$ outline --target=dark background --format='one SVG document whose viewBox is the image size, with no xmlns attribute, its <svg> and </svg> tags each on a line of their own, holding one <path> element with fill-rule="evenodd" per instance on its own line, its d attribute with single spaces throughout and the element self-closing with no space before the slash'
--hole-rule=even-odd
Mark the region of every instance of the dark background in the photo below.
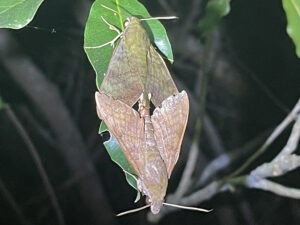
<svg viewBox="0 0 300 225">
<path fill-rule="evenodd" d="M 53 186 L 64 215 L 66 224 L 147 224 L 146 217 L 147 210 L 120 218 L 114 218 L 115 213 L 136 207 L 133 203 L 136 193 L 126 182 L 122 171 L 111 161 L 102 144 L 106 136 L 102 137 L 97 134 L 99 123 L 95 110 L 94 93 L 96 89 L 94 72 L 83 50 L 83 38 L 84 26 L 91 2 L 82 0 L 70 1 L 53 0 L 44 2 L 39 9 L 33 21 L 21 30 L 0 31 L 0 40 L 4 33 L 9 37 L 9 51 L 1 55 L 0 68 L 0 96 L 8 103 L 26 130 L 37 150 Z M 219 136 L 220 140 L 214 140 L 204 126 L 200 141 L 200 147 L 203 157 L 199 159 L 198 173 L 219 154 L 213 148 L 216 141 L 220 141 L 222 148 L 227 152 L 239 148 L 280 123 L 299 98 L 300 88 L 300 60 L 296 57 L 293 43 L 286 33 L 286 18 L 280 0 L 274 0 L 242 0 L 238 1 L 232 0 L 230 14 L 223 19 L 220 27 L 214 33 L 214 41 L 211 54 L 206 112 Z M 299 200 L 284 198 L 268 192 L 241 188 L 232 193 L 226 192 L 217 195 L 200 206 L 207 208 L 214 208 L 213 212 L 207 214 L 184 211 L 169 214 L 161 220 L 161 224 L 298 224 L 300 220 L 300 209 Z M 36 167 L 26 145 L 7 114 L 3 109 L 0 113 L 0 178 L 15 200 L 29 224 L 57 224 L 55 213 Z M 17 80 L 11 74 L 12 69 L 5 63 L 6 55 L 20 59 L 30 60 L 44 78 L 56 87 L 74 125 L 79 132 L 87 154 L 96 168 L 96 174 L 82 171 L 82 174 L 72 173 L 66 163 L 66 159 L 57 146 L 58 135 L 52 129 L 43 112 L 35 105 L 32 97 L 22 87 L 22 79 Z M 168 1 L 143 1 L 152 16 L 167 15 L 178 15 L 180 20 L 164 22 L 173 48 L 175 63 L 169 67 L 179 88 L 188 90 L 195 97 L 199 91 L 198 78 L 203 62 L 203 39 L 197 25 L 203 13 L 204 2 L 193 0 L 185 1 L 172 0 Z M 94 175 L 103 188 L 101 202 L 95 209 L 103 212 L 96 215 L 87 206 L 90 201 L 79 194 L 80 179 Z M 181 157 L 170 180 L 168 192 L 172 192 L 176 187 L 180 178 L 193 134 L 194 123 L 190 122 L 183 145 Z M 0 224 L 7 225 L 22 224 L 22 218 L 16 213 L 8 202 L 5 193 L 0 193 Z M 248 170 L 266 161 L 270 161 L 286 143 L 290 131 L 290 127 L 271 146 L 267 153 L 260 157 Z M 286 185 L 300 188 L 299 177 L 299 168 L 276 181 Z M 249 157 L 257 148 L 253 148 L 219 175 L 221 177 L 234 169 Z M 51 109 L 57 107 L 55 102 L 45 102 Z M 196 111 L 191 112 L 190 121 L 195 121 Z M 30 84 L 35 87 L 40 85 L 37 79 Z M 57 129 L 66 129 L 63 121 Z M 21 75 L 27 77 L 30 68 Z M 260 139 L 257 146 L 262 143 L 264 139 Z"/>
</svg>

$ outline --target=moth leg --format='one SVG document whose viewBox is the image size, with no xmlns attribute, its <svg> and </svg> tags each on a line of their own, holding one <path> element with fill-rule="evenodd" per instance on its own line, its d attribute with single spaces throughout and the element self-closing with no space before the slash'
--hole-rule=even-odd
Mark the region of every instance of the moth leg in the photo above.
<svg viewBox="0 0 300 225">
<path fill-rule="evenodd" d="M 119 34 L 117 35 L 121 35 L 122 31 L 121 33 L 120 30 L 116 27 L 108 22 L 107 22 L 106 18 L 105 20 L 103 16 L 101 16 L 102 20 L 110 27 L 108 28 L 115 31 Z"/>
<path fill-rule="evenodd" d="M 102 20 L 109 26 L 109 29 L 116 31 L 118 34 L 115 38 L 108 42 L 98 46 L 87 47 L 89 46 L 87 46 L 83 48 L 90 49 L 94 49 L 101 48 L 107 45 L 112 45 L 110 46 L 114 47 L 114 43 L 122 36 L 123 32 L 119 32 L 121 31 L 116 27 L 113 25 L 109 23 L 101 16 Z"/>
</svg>

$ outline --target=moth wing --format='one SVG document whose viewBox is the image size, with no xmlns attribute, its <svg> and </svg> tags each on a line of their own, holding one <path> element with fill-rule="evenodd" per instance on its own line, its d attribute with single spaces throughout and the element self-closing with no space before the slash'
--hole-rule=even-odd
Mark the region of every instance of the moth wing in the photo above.
<svg viewBox="0 0 300 225">
<path fill-rule="evenodd" d="M 163 59 L 160 54 L 156 51 L 152 45 L 150 45 L 150 48 L 147 55 L 148 71 L 147 82 L 147 91 L 151 93 L 151 100 L 155 107 L 161 106 L 162 101 L 172 95 L 174 95 L 178 93 L 178 91 L 173 80 L 165 63 Z"/>
<path fill-rule="evenodd" d="M 139 168 L 141 168 L 143 161 L 142 154 L 139 153 L 144 147 L 145 142 L 143 132 L 144 134 L 144 123 L 137 112 L 129 106 L 118 100 L 114 100 L 113 98 L 102 93 L 96 92 L 95 97 L 97 105 L 97 112 L 100 119 L 104 120 L 110 131 L 114 136 L 118 142 L 127 159 L 134 170 L 138 176 L 140 176 L 140 172 Z"/>
<path fill-rule="evenodd" d="M 138 100 L 144 88 L 143 84 L 139 75 L 138 67 L 131 66 L 130 60 L 130 56 L 128 52 L 125 48 L 125 40 L 126 39 L 122 38 L 117 46 L 114 51 L 109 64 L 107 72 L 105 75 L 100 87 L 100 92 L 104 93 L 112 97 L 121 101 L 130 106 L 134 105 Z"/>
<path fill-rule="evenodd" d="M 153 124 L 154 130 L 155 139 L 160 153 L 166 165 L 169 178 L 178 159 L 182 142 L 188 119 L 189 109 L 189 102 L 187 94 L 184 90 L 174 96 L 170 96 L 162 102 L 162 107 L 160 107 L 155 109 L 151 118 Z"/>
</svg>

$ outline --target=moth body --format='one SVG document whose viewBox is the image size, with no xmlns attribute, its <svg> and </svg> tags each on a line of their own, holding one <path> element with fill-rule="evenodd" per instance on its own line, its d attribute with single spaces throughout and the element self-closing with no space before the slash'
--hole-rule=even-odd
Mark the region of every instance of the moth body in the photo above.
<svg viewBox="0 0 300 225">
<path fill-rule="evenodd" d="M 143 171 L 140 178 L 139 184 L 142 192 L 148 197 L 148 200 L 151 205 L 151 213 L 155 214 L 159 213 L 161 207 L 165 196 L 168 183 L 168 176 L 167 169 L 158 149 L 154 133 L 154 128 L 151 120 L 150 111 L 150 95 L 143 93 L 140 98 L 139 107 L 139 113 L 144 122 L 145 145 L 145 150 L 142 152 L 144 160 L 144 164 Z"/>
</svg>

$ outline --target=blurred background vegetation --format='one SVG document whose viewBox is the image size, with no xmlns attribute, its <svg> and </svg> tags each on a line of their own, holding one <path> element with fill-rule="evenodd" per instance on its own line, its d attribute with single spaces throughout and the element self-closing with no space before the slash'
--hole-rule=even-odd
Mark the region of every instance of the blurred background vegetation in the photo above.
<svg viewBox="0 0 300 225">
<path fill-rule="evenodd" d="M 99 121 L 95 109 L 94 93 L 96 89 L 95 74 L 83 50 L 83 38 L 84 28 L 92 1 L 82 0 L 44 1 L 32 21 L 21 30 L 0 29 L 0 95 L 3 101 L 0 117 L 0 224 L 10 225 L 19 224 L 148 224 L 147 210 L 120 218 L 114 217 L 115 213 L 136 207 L 133 203 L 136 193 L 126 182 L 122 171 L 111 161 L 102 144 L 108 135 L 98 136 Z M 191 179 L 192 184 L 184 188 L 184 195 L 189 195 L 208 186 L 212 181 L 222 179 L 238 168 L 257 151 L 274 129 L 291 112 L 300 96 L 300 59 L 296 56 L 295 45 L 286 32 L 287 21 L 281 0 L 250 0 L 231 1 L 226 15 L 214 29 L 207 23 L 199 22 L 205 15 L 206 1 L 196 0 L 142 1 L 152 16 L 177 15 L 180 20 L 164 22 L 173 50 L 175 63 L 168 66 L 178 88 L 188 90 L 191 102 L 191 109 L 188 127 L 183 143 L 180 159 L 170 180 L 168 192 L 172 193 L 178 191 L 178 184 L 182 182 L 182 174 L 191 155 L 189 150 L 195 137 L 195 124 L 204 108 L 202 131 L 197 137 L 197 155 Z M 272 178 L 276 183 L 295 188 L 289 198 L 266 191 L 233 185 L 224 186 L 226 192 L 216 193 L 205 201 L 195 200 L 201 207 L 214 209 L 212 213 L 204 214 L 186 211 L 179 211 L 164 214 L 157 223 L 166 224 L 299 224 L 300 218 L 299 191 L 299 170 L 297 166 L 281 177 Z M 290 135 L 294 117 L 276 139 L 271 142 L 266 152 L 252 162 L 242 173 L 248 174 L 263 163 L 271 161 L 285 146 Z M 212 174 L 209 165 L 214 160 L 221 169 Z M 209 178 L 203 178 L 203 171 L 209 171 Z M 299 108 L 292 116 L 299 116 Z M 294 152 L 299 154 L 299 147 Z"/>
</svg>

